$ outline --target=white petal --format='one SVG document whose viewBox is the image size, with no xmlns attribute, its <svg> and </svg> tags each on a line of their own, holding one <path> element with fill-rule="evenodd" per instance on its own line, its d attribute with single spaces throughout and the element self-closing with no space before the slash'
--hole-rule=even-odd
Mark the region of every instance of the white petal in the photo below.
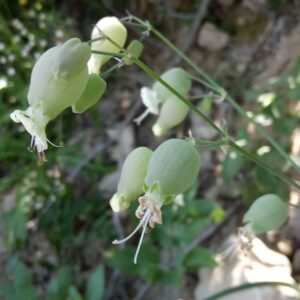
<svg viewBox="0 0 300 300">
<path fill-rule="evenodd" d="M 146 87 L 142 87 L 140 91 L 140 95 L 144 104 L 152 114 L 158 115 L 159 111 L 159 104 L 160 102 L 157 96 L 156 92 Z"/>
</svg>

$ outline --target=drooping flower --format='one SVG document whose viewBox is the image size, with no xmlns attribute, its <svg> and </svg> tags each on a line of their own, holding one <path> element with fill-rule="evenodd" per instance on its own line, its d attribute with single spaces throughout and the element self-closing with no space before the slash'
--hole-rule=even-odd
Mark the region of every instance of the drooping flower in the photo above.
<svg viewBox="0 0 300 300">
<path fill-rule="evenodd" d="M 38 59 L 33 68 L 31 75 L 28 97 L 29 106 L 25 111 L 17 110 L 10 115 L 13 121 L 17 123 L 22 123 L 24 127 L 32 137 L 31 148 L 36 148 L 42 162 L 45 159 L 44 151 L 48 148 L 47 144 L 48 140 L 46 136 L 45 129 L 49 121 L 57 117 L 62 111 L 71 106 L 78 100 L 85 89 L 89 78 L 87 63 L 91 54 L 90 46 L 86 43 L 82 43 L 78 38 L 72 38 L 60 46 L 53 47 L 48 50 Z"/>
<path fill-rule="evenodd" d="M 243 220 L 247 229 L 255 234 L 259 234 L 264 233 L 268 231 L 278 229 L 287 220 L 288 216 L 288 208 L 287 204 L 282 201 L 281 198 L 274 194 L 265 194 L 254 201 L 244 216 Z"/>
<path fill-rule="evenodd" d="M 156 136 L 162 135 L 172 128 L 180 124 L 187 115 L 189 110 L 188 106 L 184 103 L 175 95 L 161 83 L 158 81 L 153 84 L 151 88 L 146 87 L 142 87 L 140 93 L 143 103 L 147 109 L 141 116 L 135 119 L 135 122 L 139 125 L 148 114 L 158 115 L 158 119 L 152 128 L 153 132 Z M 182 68 L 172 68 L 161 75 L 161 78 L 181 95 L 186 97 L 191 87 L 191 80 L 188 74 Z"/>
<path fill-rule="evenodd" d="M 143 229 L 135 255 L 134 260 L 136 264 L 138 255 L 143 239 L 147 227 L 154 228 L 155 224 L 162 224 L 162 220 L 161 207 L 166 203 L 172 201 L 175 197 L 184 192 L 191 187 L 197 176 L 200 168 L 201 162 L 200 156 L 195 147 L 192 141 L 188 141 L 179 139 L 170 139 L 161 144 L 152 154 L 147 167 L 147 171 L 144 180 L 144 195 L 138 198 L 139 205 L 136 211 L 136 215 L 140 220 L 139 224 L 129 236 L 122 240 L 116 240 L 112 243 L 117 244 L 123 243 L 129 239 L 143 226 Z"/>
<path fill-rule="evenodd" d="M 144 179 L 146 175 L 148 164 L 153 152 L 153 151 L 146 147 L 138 147 L 131 152 L 127 157 L 123 165 L 120 178 L 118 185 L 117 193 L 115 193 L 110 201 L 110 204 L 114 212 L 118 212 L 122 211 L 128 208 L 132 201 L 139 197 L 143 193 Z"/>
</svg>

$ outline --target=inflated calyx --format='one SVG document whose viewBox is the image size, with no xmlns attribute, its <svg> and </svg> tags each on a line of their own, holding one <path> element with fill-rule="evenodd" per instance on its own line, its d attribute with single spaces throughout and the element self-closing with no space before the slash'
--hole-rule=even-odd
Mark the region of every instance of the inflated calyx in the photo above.
<svg viewBox="0 0 300 300">
<path fill-rule="evenodd" d="M 153 84 L 152 88 L 144 87 L 141 88 L 140 95 L 144 104 L 147 108 L 145 112 L 134 121 L 139 125 L 142 121 L 149 113 L 158 115 L 158 118 L 152 129 L 154 134 L 158 136 L 165 134 L 170 129 L 180 124 L 186 117 L 189 111 L 188 105 L 184 103 L 175 95 L 161 83 L 158 81 Z M 180 68 L 172 68 L 161 75 L 161 78 L 181 95 L 186 97 L 191 87 L 191 80 L 187 72 Z"/>
<path fill-rule="evenodd" d="M 136 216 L 141 220 L 139 224 L 133 232 L 129 236 L 122 240 L 112 242 L 115 244 L 123 243 L 133 236 L 137 232 L 139 228 L 144 227 L 134 259 L 135 264 L 139 251 L 147 226 L 154 227 L 155 223 L 162 224 L 161 208 L 163 204 L 173 199 L 178 195 L 184 192 L 192 186 L 198 175 L 200 169 L 201 161 L 200 156 L 195 147 L 194 143 L 190 141 L 178 139 L 170 139 L 161 144 L 152 154 L 147 165 L 147 170 L 144 179 L 144 195 L 138 198 L 139 206 L 136 211 Z"/>
<path fill-rule="evenodd" d="M 48 49 L 37 61 L 32 70 L 28 95 L 28 102 L 29 106 L 25 111 L 17 110 L 10 115 L 14 122 L 21 123 L 32 137 L 31 148 L 36 148 L 41 160 L 45 160 L 44 152 L 48 147 L 47 142 L 49 142 L 46 136 L 45 129 L 49 121 L 57 117 L 62 111 L 71 106 L 75 112 L 82 112 L 96 102 L 103 93 L 106 85 L 100 77 L 96 78 L 92 77 L 88 72 L 87 63 L 91 55 L 91 51 L 90 47 L 87 43 L 83 43 L 77 38 L 72 38 L 61 45 Z M 92 83 L 97 80 L 97 84 Z"/>
</svg>

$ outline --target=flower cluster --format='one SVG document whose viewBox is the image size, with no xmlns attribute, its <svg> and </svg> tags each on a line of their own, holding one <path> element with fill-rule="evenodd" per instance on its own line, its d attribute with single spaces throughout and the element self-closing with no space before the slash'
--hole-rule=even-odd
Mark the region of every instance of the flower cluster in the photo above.
<svg viewBox="0 0 300 300">
<path fill-rule="evenodd" d="M 124 163 L 118 187 L 118 191 L 112 198 L 110 202 L 111 206 L 114 211 L 119 212 L 129 207 L 130 203 L 140 196 L 138 199 L 139 205 L 136 211 L 136 215 L 140 222 L 136 229 L 126 238 L 120 241 L 115 241 L 112 243 L 117 244 L 125 242 L 137 232 L 140 227 L 144 227 L 142 233 L 135 257 L 134 262 L 136 263 L 139 251 L 147 226 L 154 227 L 156 223 L 162 224 L 161 208 L 163 204 L 172 201 L 177 196 L 184 192 L 192 185 L 196 178 L 200 169 L 201 161 L 200 156 L 195 147 L 192 141 L 177 139 L 169 139 L 163 143 L 153 152 L 149 149 L 145 147 L 141 147 L 134 150 L 129 154 Z"/>
</svg>

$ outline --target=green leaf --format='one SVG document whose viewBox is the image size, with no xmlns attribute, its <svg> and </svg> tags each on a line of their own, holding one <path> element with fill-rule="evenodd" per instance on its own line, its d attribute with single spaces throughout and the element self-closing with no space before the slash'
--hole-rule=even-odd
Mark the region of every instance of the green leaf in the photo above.
<svg viewBox="0 0 300 300">
<path fill-rule="evenodd" d="M 7 245 L 9 249 L 13 249 L 15 248 L 17 243 L 20 242 L 24 242 L 27 236 L 26 224 L 27 222 L 27 216 L 25 212 L 23 207 L 20 205 L 18 205 L 4 215 L 4 220 L 5 230 L 7 237 Z"/>
<path fill-rule="evenodd" d="M 99 265 L 91 274 L 88 283 L 85 295 L 85 299 L 88 300 L 99 300 L 103 299 L 105 278 L 104 269 L 103 265 Z"/>
<path fill-rule="evenodd" d="M 186 255 L 184 262 L 184 263 L 186 267 L 189 271 L 194 271 L 196 270 L 200 267 L 213 267 L 217 266 L 217 264 L 212 255 L 211 252 L 203 248 L 200 247 L 195 249 Z"/>
<path fill-rule="evenodd" d="M 72 278 L 71 274 L 71 270 L 69 266 L 64 266 L 59 269 L 57 274 L 50 282 L 48 286 L 47 293 L 47 300 L 66 300 L 67 296 L 68 296 L 69 290 L 71 283 Z"/>
<path fill-rule="evenodd" d="M 1 283 L 0 294 L 3 295 L 5 300 L 38 300 L 36 290 L 32 282 L 31 276 L 26 266 L 18 258 L 14 257 L 15 258 L 10 259 L 6 266 L 6 272 L 8 276 L 11 280 L 8 282 Z"/>
<path fill-rule="evenodd" d="M 222 176 L 226 182 L 228 182 L 232 180 L 237 174 L 240 170 L 244 164 L 245 161 L 243 157 L 238 153 L 234 151 L 230 151 L 223 162 Z"/>
<path fill-rule="evenodd" d="M 81 295 L 75 286 L 70 286 L 68 291 L 68 295 L 71 300 L 83 300 L 83 299 Z"/>
</svg>

